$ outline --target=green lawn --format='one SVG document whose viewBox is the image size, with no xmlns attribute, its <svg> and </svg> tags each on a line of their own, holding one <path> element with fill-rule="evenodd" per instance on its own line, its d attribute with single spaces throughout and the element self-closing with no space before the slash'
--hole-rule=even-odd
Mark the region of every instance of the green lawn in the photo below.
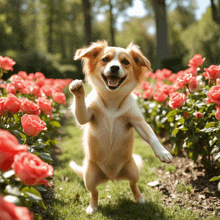
<svg viewBox="0 0 220 220">
<path fill-rule="evenodd" d="M 63 150 L 55 167 L 54 176 L 55 191 L 53 201 L 48 210 L 48 219 L 55 220 L 70 220 L 75 219 L 79 220 L 90 219 L 112 219 L 116 220 L 133 219 L 161 220 L 174 219 L 188 220 L 195 219 L 200 219 L 198 214 L 189 210 L 184 210 L 177 206 L 169 207 L 164 206 L 161 199 L 162 195 L 160 193 L 148 186 L 148 183 L 158 179 L 155 170 L 163 164 L 154 156 L 154 154 L 150 147 L 135 133 L 135 143 L 134 152 L 142 156 L 144 164 L 140 174 L 140 178 L 138 184 L 142 192 L 145 196 L 146 202 L 144 205 L 135 203 L 134 199 L 129 187 L 128 181 L 108 182 L 98 187 L 99 191 L 99 210 L 93 215 L 88 215 L 85 210 L 89 204 L 90 199 L 89 194 L 84 185 L 82 179 L 75 174 L 68 165 L 70 160 L 73 160 L 81 165 L 84 157 L 81 142 L 81 138 L 82 132 L 80 128 L 75 126 L 73 117 L 71 116 L 65 120 L 65 124 L 62 128 L 63 133 L 61 137 L 61 141 L 60 146 Z"/>
</svg>

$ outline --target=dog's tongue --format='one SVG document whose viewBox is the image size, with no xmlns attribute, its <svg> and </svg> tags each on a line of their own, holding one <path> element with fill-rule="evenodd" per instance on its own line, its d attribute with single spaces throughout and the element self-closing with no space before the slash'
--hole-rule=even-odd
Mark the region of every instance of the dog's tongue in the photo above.
<svg viewBox="0 0 220 220">
<path fill-rule="evenodd" d="M 108 78 L 107 76 L 108 85 L 112 87 L 117 87 L 120 81 L 120 78 L 116 76 L 109 76 Z"/>
</svg>

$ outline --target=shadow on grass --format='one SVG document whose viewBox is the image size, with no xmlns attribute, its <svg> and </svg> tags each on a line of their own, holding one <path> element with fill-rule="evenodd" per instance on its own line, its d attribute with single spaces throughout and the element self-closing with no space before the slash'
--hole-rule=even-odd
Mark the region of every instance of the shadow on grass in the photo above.
<svg viewBox="0 0 220 220">
<path fill-rule="evenodd" d="M 124 220 L 128 219 L 129 220 L 144 220 L 142 219 L 151 220 L 164 220 L 168 219 L 165 215 L 164 209 L 153 202 L 147 200 L 145 204 L 138 204 L 132 201 L 123 199 L 118 200 L 118 204 L 114 205 L 111 204 L 103 206 L 99 206 L 99 212 L 100 212 L 109 219 L 119 220 L 123 219 Z"/>
</svg>

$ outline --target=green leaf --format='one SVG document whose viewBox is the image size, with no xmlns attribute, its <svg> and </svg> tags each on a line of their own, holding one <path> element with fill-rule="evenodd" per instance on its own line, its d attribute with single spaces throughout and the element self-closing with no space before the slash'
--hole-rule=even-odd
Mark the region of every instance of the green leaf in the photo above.
<svg viewBox="0 0 220 220">
<path fill-rule="evenodd" d="M 42 200 L 41 194 L 34 188 L 32 187 L 26 187 L 21 190 L 24 194 L 28 196 L 28 200 L 29 199 L 34 202 L 38 202 Z"/>
<path fill-rule="evenodd" d="M 2 176 L 6 179 L 10 178 L 11 177 L 15 174 L 14 170 L 11 170 L 4 172 Z"/>
<path fill-rule="evenodd" d="M 179 128 L 175 128 L 172 132 L 172 136 L 174 136 L 174 138 L 179 131 Z"/>
<path fill-rule="evenodd" d="M 220 153 L 219 153 L 213 158 L 216 160 L 218 160 L 220 157 Z"/>
<path fill-rule="evenodd" d="M 216 176 L 212 178 L 208 181 L 216 181 L 220 180 L 220 176 Z"/>
<path fill-rule="evenodd" d="M 40 150 L 46 147 L 48 145 L 46 144 L 42 144 L 44 143 L 37 145 L 33 145 L 30 147 L 36 150 Z"/>
<path fill-rule="evenodd" d="M 175 116 L 177 113 L 177 111 L 175 110 L 173 110 L 169 112 L 166 116 L 168 118 Z"/>
<path fill-rule="evenodd" d="M 42 220 L 44 218 L 38 214 L 35 213 L 34 216 L 34 220 Z"/>
<path fill-rule="evenodd" d="M 15 196 L 21 196 L 22 194 L 22 193 L 19 189 L 19 187 L 11 185 L 7 185 L 5 189 L 7 193 Z"/>
<path fill-rule="evenodd" d="M 219 131 L 215 133 L 215 135 L 219 140 L 220 138 L 220 131 Z"/>
<path fill-rule="evenodd" d="M 51 121 L 50 122 L 51 125 L 56 127 L 59 128 L 61 127 L 60 123 L 57 121 L 53 121 L 55 120 Z"/>
<path fill-rule="evenodd" d="M 53 161 L 53 160 L 50 155 L 49 153 L 40 152 L 39 155 L 39 157 L 45 160 L 52 161 Z"/>
<path fill-rule="evenodd" d="M 34 188 L 38 191 L 42 192 L 46 192 L 47 191 L 44 187 L 40 186 L 33 186 L 33 188 Z"/>
<path fill-rule="evenodd" d="M 208 128 L 215 127 L 216 123 L 217 122 L 210 122 L 207 124 L 206 125 L 204 128 Z"/>
<path fill-rule="evenodd" d="M 21 137 L 24 141 L 26 141 L 27 138 L 26 135 L 21 132 L 19 133 Z"/>
</svg>

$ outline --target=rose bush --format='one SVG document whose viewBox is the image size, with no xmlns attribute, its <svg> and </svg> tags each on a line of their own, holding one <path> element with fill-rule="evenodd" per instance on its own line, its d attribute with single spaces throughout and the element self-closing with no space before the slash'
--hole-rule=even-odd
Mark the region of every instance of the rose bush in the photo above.
<svg viewBox="0 0 220 220">
<path fill-rule="evenodd" d="M 186 151 L 189 157 L 196 161 L 200 156 L 202 164 L 204 165 L 206 169 L 212 169 L 213 167 L 220 166 L 220 81 L 220 66 L 213 65 L 203 70 L 203 65 L 205 65 L 205 59 L 200 54 L 196 54 L 189 62 L 189 68 L 177 73 L 172 73 L 167 74 L 167 70 L 157 70 L 155 73 L 149 72 L 145 74 L 146 79 L 141 86 L 140 90 L 135 92 L 135 94 L 139 94 L 138 101 L 140 107 L 145 116 L 147 122 L 151 124 L 157 134 L 168 137 L 173 147 L 172 152 L 175 156 L 179 151 L 181 149 Z"/>
<path fill-rule="evenodd" d="M 5 202 L 5 200 L 18 203 L 18 204 L 29 208 L 33 205 L 37 205 L 46 208 L 42 199 L 41 192 L 48 190 L 41 185 L 49 185 L 49 179 L 53 174 L 52 159 L 50 155 L 50 151 L 57 143 L 56 139 L 60 125 L 60 121 L 62 116 L 62 107 L 66 102 L 65 95 L 62 90 L 69 85 L 72 80 L 50 79 L 45 78 L 44 74 L 39 72 L 28 74 L 23 71 L 14 74 L 6 81 L 1 80 L 2 75 L 9 70 L 13 70 L 14 61 L 8 57 L 4 58 L 0 56 L 0 187 L 0 193 L 5 199 L 4 201 L 0 195 L 0 219 L 32 219 L 32 216 L 26 208 L 18 207 L 10 203 Z M 36 213 L 34 219 L 42 219 Z"/>
</svg>

